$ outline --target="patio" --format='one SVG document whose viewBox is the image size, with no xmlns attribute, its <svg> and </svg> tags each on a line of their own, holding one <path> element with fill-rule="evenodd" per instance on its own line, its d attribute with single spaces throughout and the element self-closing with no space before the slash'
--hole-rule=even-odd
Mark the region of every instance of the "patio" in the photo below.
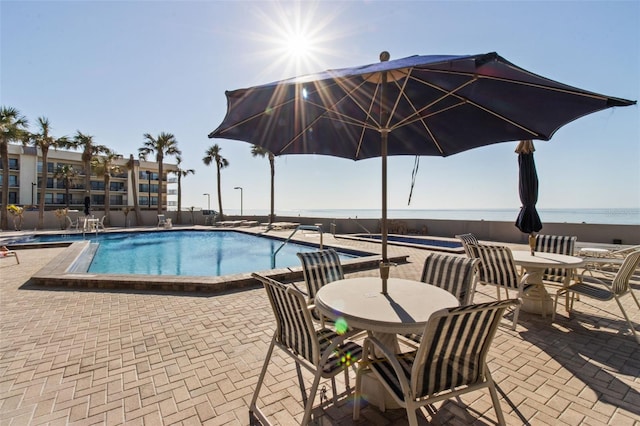
<svg viewBox="0 0 640 426">
<path fill-rule="evenodd" d="M 265 292 L 261 287 L 214 294 L 162 292 L 44 289 L 28 284 L 29 278 L 65 249 L 57 248 L 20 250 L 20 264 L 3 261 L 0 265 L 0 424 L 14 425 L 61 424 L 167 424 L 248 425 L 248 405 L 275 325 Z M 507 320 L 499 330 L 489 355 L 491 371 L 498 385 L 502 407 L 509 425 L 602 424 L 631 425 L 640 422 L 640 351 L 614 302 L 605 304 L 586 299 L 576 303 L 571 320 L 559 305 L 556 324 L 538 315 L 521 312 L 516 331 L 511 331 Z M 303 416 L 294 365 L 282 362 L 267 374 L 263 402 L 275 424 L 295 424 Z M 493 424 L 496 418 L 487 392 L 479 391 L 439 404 L 437 415 L 420 418 L 422 424 Z M 390 245 L 390 255 L 410 255 L 409 262 L 392 269 L 392 276 L 418 280 L 426 250 Z M 373 406 L 365 406 L 358 424 L 406 425 L 405 410 L 391 410 L 383 413 Z M 323 425 L 351 425 L 351 403 L 343 400 L 339 406 L 315 411 Z M 340 239 L 339 244 L 355 248 L 376 250 L 376 243 Z M 475 300 L 489 300 L 495 295 L 494 287 L 480 287 Z M 637 325 L 640 315 L 630 297 L 625 299 L 627 311 Z M 378 275 L 377 269 L 347 274 L 351 277 Z M 633 289 L 640 290 L 640 280 L 637 273 Z"/>
</svg>

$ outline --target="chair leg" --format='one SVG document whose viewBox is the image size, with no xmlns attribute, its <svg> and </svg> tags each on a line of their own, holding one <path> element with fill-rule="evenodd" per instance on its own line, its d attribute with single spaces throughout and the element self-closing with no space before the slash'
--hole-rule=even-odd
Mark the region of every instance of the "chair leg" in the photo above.
<svg viewBox="0 0 640 426">
<path fill-rule="evenodd" d="M 634 326 L 623 307 L 618 297 L 619 296 L 614 295 L 614 297 L 617 303 L 631 330 L 637 342 L 640 343 L 640 337 L 636 331 Z M 637 304 L 638 302 L 632 292 L 632 295 Z"/>
<path fill-rule="evenodd" d="M 313 384 L 310 391 L 307 403 L 305 405 L 305 410 L 303 419 L 301 423 L 303 425 L 307 425 L 310 421 L 312 409 L 314 405 L 315 396 L 317 392 L 319 385 L 321 377 L 321 371 L 319 370 L 315 375 Z"/>
<path fill-rule="evenodd" d="M 307 405 L 307 396 L 303 378 L 302 375 L 300 364 L 296 363 L 296 370 L 299 383 L 299 385 L 301 392 L 303 405 Z M 335 393 L 335 388 L 334 391 Z"/>
<path fill-rule="evenodd" d="M 261 386 L 262 386 L 269 362 L 273 352 L 275 345 L 275 336 L 274 336 L 268 349 L 262 369 L 258 379 L 254 393 L 251 401 L 249 410 L 251 415 L 255 411 L 257 411 L 257 400 Z"/>
<path fill-rule="evenodd" d="M 487 371 L 487 377 L 489 384 L 488 386 L 491 398 L 493 403 L 494 409 L 496 413 L 498 424 L 502 426 L 506 425 L 506 424 L 497 393 L 495 383 L 492 378 L 488 370 Z"/>
<path fill-rule="evenodd" d="M 362 394 L 362 375 L 365 374 L 368 369 L 364 360 L 364 357 L 358 366 L 356 371 L 355 386 L 354 395 L 354 399 L 353 420 L 359 420 L 360 409 Z"/>
</svg>

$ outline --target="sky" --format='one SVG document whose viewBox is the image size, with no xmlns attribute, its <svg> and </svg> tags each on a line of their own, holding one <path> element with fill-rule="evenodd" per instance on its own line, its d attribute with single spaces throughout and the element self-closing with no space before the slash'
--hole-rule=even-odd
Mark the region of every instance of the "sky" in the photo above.
<svg viewBox="0 0 640 426">
<path fill-rule="evenodd" d="M 18 109 L 32 124 L 42 115 L 50 120 L 53 136 L 73 135 L 79 130 L 127 157 L 144 144 L 143 134 L 173 133 L 183 154 L 182 167 L 196 170 L 183 180 L 183 207 L 207 208 L 207 192 L 213 209 L 218 207 L 216 168 L 202 162 L 206 149 L 216 143 L 230 165 L 221 171 L 222 205 L 225 213 L 239 212 L 242 192 L 244 212 L 267 212 L 270 204 L 269 160 L 251 156 L 249 143 L 206 137 L 222 122 L 226 111 L 225 91 L 258 85 L 298 75 L 377 62 L 381 51 L 389 51 L 392 59 L 416 55 L 446 54 L 459 55 L 493 52 L 530 71 L 575 87 L 636 101 L 640 98 L 640 1 L 324 1 L 320 2 L 228 1 L 0 1 L 0 104 Z M 609 109 L 583 117 L 559 129 L 549 142 L 537 141 L 535 157 L 540 183 L 539 208 L 640 208 L 640 113 L 636 105 Z M 408 201 L 414 157 L 389 158 L 388 201 L 389 209 L 519 209 L 516 141 L 491 145 L 444 158 L 422 157 L 410 206 Z M 356 161 L 313 155 L 276 157 L 275 204 L 276 212 L 322 209 L 379 209 L 381 204 L 381 159 Z"/>
</svg>

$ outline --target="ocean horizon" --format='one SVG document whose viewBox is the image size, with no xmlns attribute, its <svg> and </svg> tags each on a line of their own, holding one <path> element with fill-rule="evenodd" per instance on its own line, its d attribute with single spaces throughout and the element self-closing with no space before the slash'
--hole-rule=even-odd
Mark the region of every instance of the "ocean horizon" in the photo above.
<svg viewBox="0 0 640 426">
<path fill-rule="evenodd" d="M 577 223 L 627 225 L 640 225 L 640 208 L 596 208 L 594 209 L 538 209 L 542 223 Z M 422 209 L 418 210 L 410 209 L 389 209 L 387 215 L 388 219 L 430 219 L 453 220 L 478 220 L 515 222 L 519 212 L 519 209 Z M 276 216 L 290 216 L 333 218 L 352 218 L 369 219 L 382 217 L 380 209 L 317 209 L 275 210 Z M 269 210 L 245 209 L 243 213 L 247 216 L 252 215 L 267 215 Z M 241 212 L 236 209 L 225 209 L 225 214 L 237 215 Z"/>
</svg>

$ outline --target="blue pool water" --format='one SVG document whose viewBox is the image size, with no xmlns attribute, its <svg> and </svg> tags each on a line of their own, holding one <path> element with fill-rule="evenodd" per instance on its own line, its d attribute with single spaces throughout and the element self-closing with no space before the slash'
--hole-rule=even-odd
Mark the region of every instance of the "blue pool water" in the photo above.
<svg viewBox="0 0 640 426">
<path fill-rule="evenodd" d="M 405 243 L 435 247 L 454 249 L 462 248 L 462 244 L 457 241 L 452 241 L 424 238 L 417 238 L 408 236 L 388 235 L 387 240 L 390 242 L 394 242 Z M 377 241 L 381 241 L 381 235 L 370 234 L 359 234 L 357 238 L 372 239 Z"/>
<path fill-rule="evenodd" d="M 282 244 L 281 240 L 231 231 L 161 231 L 153 232 L 107 233 L 92 237 L 90 241 L 100 243 L 87 272 L 93 273 L 172 275 L 185 276 L 218 276 L 267 270 L 272 269 L 272 255 Z M 289 242 L 276 254 L 276 268 L 301 266 L 296 253 L 316 250 L 319 248 Z M 74 236 L 41 236 L 29 242 L 49 242 L 74 240 Z M 355 255 L 340 253 L 342 260 L 358 257 Z M 82 236 L 78 235 L 75 239 L 82 240 Z"/>
</svg>

